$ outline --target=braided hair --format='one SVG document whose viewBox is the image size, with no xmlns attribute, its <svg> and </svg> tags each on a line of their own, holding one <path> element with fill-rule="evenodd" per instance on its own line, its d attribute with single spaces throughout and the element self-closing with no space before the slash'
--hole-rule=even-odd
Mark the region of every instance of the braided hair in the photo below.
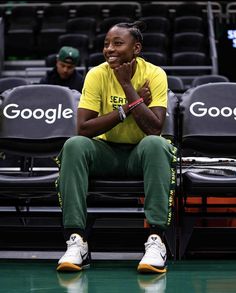
<svg viewBox="0 0 236 293">
<path fill-rule="evenodd" d="M 126 28 L 134 38 L 134 39 L 142 44 L 143 44 L 143 39 L 142 30 L 143 32 L 146 28 L 146 24 L 142 21 L 136 21 L 132 23 L 119 23 L 114 25 L 113 27 Z"/>
</svg>

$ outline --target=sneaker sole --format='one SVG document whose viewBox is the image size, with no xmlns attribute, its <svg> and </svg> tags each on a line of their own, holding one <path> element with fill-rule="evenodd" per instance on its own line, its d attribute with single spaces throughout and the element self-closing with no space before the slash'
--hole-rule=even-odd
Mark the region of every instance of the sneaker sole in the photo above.
<svg viewBox="0 0 236 293">
<path fill-rule="evenodd" d="M 162 268 L 158 268 L 147 264 L 140 264 L 137 269 L 138 272 L 143 273 L 165 273 L 167 272 L 167 268 L 166 267 Z"/>
<path fill-rule="evenodd" d="M 83 266 L 79 266 L 68 262 L 63 262 L 65 263 L 61 263 L 57 268 L 57 271 L 66 271 L 70 272 L 68 271 L 75 272 L 82 271 L 84 269 L 89 268 L 90 265 L 88 264 Z"/>
</svg>

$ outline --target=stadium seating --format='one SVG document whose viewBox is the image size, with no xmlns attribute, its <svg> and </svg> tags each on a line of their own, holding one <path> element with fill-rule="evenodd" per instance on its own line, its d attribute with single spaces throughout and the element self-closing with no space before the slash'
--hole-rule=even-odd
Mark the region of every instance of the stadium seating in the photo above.
<svg viewBox="0 0 236 293">
<path fill-rule="evenodd" d="M 169 3 L 140 3 L 135 2 L 125 3 L 101 3 L 91 2 L 87 3 L 63 2 L 61 4 L 49 3 L 38 3 L 34 6 L 25 4 L 14 7 L 10 13 L 4 13 L 5 25 L 6 29 L 5 34 L 5 55 L 7 59 L 19 59 L 23 58 L 32 59 L 43 59 L 50 54 L 55 54 L 58 50 L 57 40 L 63 35 L 73 33 L 86 34 L 89 39 L 86 49 L 82 49 L 82 63 L 85 64 L 88 54 L 102 51 L 103 43 L 99 41 L 100 34 L 105 34 L 110 26 L 117 22 L 127 22 L 137 20 L 144 20 L 147 25 L 147 29 L 143 32 L 145 40 L 143 48 L 145 52 L 150 52 L 162 53 L 167 56 L 167 62 L 161 62 L 169 75 L 187 75 L 187 79 L 193 78 L 200 74 L 218 74 L 217 70 L 217 59 L 214 63 L 214 51 L 216 47 L 210 26 L 210 22 L 205 21 L 213 18 L 212 13 L 221 13 L 216 3 L 211 3 L 212 10 L 208 9 L 207 3 Z M 180 53 L 176 56 L 171 55 L 181 51 L 190 51 L 195 49 L 199 54 L 203 51 L 206 55 L 207 60 L 201 61 L 202 64 L 209 66 L 209 70 L 205 71 L 187 71 L 182 67 L 190 65 L 195 67 L 199 65 L 199 57 L 194 56 L 189 58 Z M 35 12 L 26 14 L 33 20 L 26 23 L 26 15 L 20 20 L 27 26 L 18 31 L 10 29 L 18 19 L 17 14 L 25 14 L 15 12 L 26 9 L 28 9 Z M 187 34 L 191 32 L 193 34 L 197 34 L 201 33 L 204 37 L 200 39 L 193 36 L 187 38 L 176 34 Z M 37 29 L 29 30 L 29 23 L 36 24 Z M 170 66 L 178 67 L 177 71 L 173 71 Z M 164 34 L 158 36 L 150 35 L 151 34 Z M 191 80 L 186 82 L 190 84 Z"/>
</svg>

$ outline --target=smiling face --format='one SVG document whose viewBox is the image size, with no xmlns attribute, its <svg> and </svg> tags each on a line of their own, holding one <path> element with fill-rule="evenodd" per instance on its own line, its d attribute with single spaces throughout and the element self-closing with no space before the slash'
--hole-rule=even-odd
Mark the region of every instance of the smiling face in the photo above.
<svg viewBox="0 0 236 293">
<path fill-rule="evenodd" d="M 108 31 L 104 43 L 103 53 L 106 60 L 112 69 L 113 69 L 121 65 L 121 64 L 129 62 L 139 54 L 141 50 L 141 43 L 136 41 L 134 37 L 132 36 L 127 28 L 123 28 L 115 26 Z"/>
</svg>

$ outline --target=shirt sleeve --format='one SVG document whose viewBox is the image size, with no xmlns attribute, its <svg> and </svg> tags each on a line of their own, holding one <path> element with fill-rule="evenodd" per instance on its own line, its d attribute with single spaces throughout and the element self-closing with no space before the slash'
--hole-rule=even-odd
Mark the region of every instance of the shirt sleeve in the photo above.
<svg viewBox="0 0 236 293">
<path fill-rule="evenodd" d="M 101 77 L 99 73 L 99 70 L 95 67 L 94 67 L 87 73 L 82 91 L 82 93 L 78 107 L 79 108 L 83 108 L 91 110 L 98 112 L 100 112 L 101 102 Z"/>
<path fill-rule="evenodd" d="M 153 73 L 150 80 L 150 84 L 149 84 L 152 96 L 152 101 L 149 105 L 149 107 L 154 107 L 159 106 L 167 108 L 167 92 L 168 88 L 167 77 L 165 72 L 162 68 L 158 67 L 157 67 L 155 71 Z"/>
</svg>

